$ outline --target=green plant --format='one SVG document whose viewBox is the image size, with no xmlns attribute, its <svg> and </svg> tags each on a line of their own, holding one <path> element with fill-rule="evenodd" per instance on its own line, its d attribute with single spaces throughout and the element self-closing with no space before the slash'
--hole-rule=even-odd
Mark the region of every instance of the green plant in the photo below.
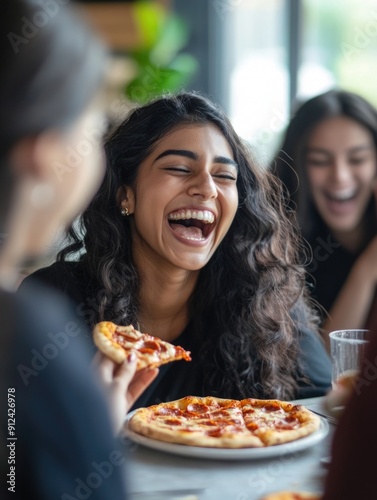
<svg viewBox="0 0 377 500">
<path fill-rule="evenodd" d="M 135 62 L 136 74 L 127 84 L 125 88 L 125 95 L 130 101 L 144 103 L 164 93 L 177 91 L 186 85 L 196 71 L 198 65 L 196 59 L 189 54 L 180 52 L 188 42 L 188 28 L 186 23 L 177 15 L 165 9 L 160 5 L 150 1 L 141 1 L 134 4 L 133 9 L 135 19 L 141 40 L 140 46 L 127 54 Z"/>
</svg>

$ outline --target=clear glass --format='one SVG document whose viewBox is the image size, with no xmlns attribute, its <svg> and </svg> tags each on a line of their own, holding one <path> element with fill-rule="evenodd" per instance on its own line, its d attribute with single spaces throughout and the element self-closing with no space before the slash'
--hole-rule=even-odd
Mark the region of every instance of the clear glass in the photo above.
<svg viewBox="0 0 377 500">
<path fill-rule="evenodd" d="M 330 343 L 332 366 L 332 384 L 334 389 L 338 385 L 346 385 L 350 383 L 354 380 L 360 369 L 365 347 L 368 342 L 369 331 L 364 329 L 351 329 L 347 330 L 340 330 L 334 331 L 329 334 L 330 338 Z"/>
</svg>

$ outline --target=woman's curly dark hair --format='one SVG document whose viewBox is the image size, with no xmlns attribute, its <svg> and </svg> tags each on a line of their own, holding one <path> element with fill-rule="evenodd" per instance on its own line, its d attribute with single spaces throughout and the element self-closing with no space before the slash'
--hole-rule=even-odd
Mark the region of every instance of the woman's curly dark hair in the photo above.
<svg viewBox="0 0 377 500">
<path fill-rule="evenodd" d="M 247 147 L 239 138 L 228 119 L 221 110 L 202 96 L 195 93 L 182 93 L 177 95 L 164 97 L 132 111 L 108 138 L 105 145 L 107 160 L 107 172 L 99 192 L 82 216 L 83 240 L 73 228 L 70 233 L 75 242 L 61 252 L 59 260 L 64 260 L 70 253 L 85 248 L 86 252 L 82 259 L 88 271 L 102 291 L 100 309 L 97 320 L 107 319 L 121 324 L 137 324 L 139 276 L 132 259 L 132 239 L 128 218 L 121 216 L 116 197 L 118 188 L 123 185 L 133 186 L 137 178 L 139 166 L 152 151 L 158 141 L 179 124 L 213 124 L 222 132 L 230 145 L 239 170 L 237 183 L 239 204 L 234 220 L 228 232 L 208 264 L 201 270 L 197 286 L 190 302 L 190 331 L 202 368 L 204 386 L 226 397 L 269 397 L 290 398 L 296 389 L 299 324 L 292 316 L 292 311 L 299 309 L 310 315 L 303 301 L 304 275 L 297 258 L 297 236 L 295 230 L 284 213 L 280 183 L 268 171 L 258 168 L 252 159 Z"/>
</svg>

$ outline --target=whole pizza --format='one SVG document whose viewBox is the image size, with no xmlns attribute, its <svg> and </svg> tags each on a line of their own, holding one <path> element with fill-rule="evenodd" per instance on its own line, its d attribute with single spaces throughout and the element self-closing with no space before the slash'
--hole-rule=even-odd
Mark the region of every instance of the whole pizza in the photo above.
<svg viewBox="0 0 377 500">
<path fill-rule="evenodd" d="M 320 418 L 303 406 L 277 400 L 244 399 L 240 400 L 218 398 L 209 396 L 205 397 L 188 396 L 178 400 L 159 404 L 137 410 L 128 421 L 128 428 L 137 433 L 157 440 L 184 445 L 221 448 L 240 448 L 272 446 L 297 440 L 312 433 L 320 427 Z"/>
</svg>

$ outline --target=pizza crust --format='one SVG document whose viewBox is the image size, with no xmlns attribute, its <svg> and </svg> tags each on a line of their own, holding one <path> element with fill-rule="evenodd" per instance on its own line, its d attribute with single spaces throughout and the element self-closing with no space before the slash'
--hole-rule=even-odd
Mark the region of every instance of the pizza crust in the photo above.
<svg viewBox="0 0 377 500">
<path fill-rule="evenodd" d="M 278 412 L 278 418 L 283 412 L 289 416 L 284 418 L 294 419 L 298 422 L 296 427 L 292 429 L 285 429 L 281 426 L 269 426 L 269 421 L 266 417 L 266 424 L 255 431 L 255 434 L 264 442 L 265 446 L 271 446 L 291 442 L 311 434 L 319 428 L 320 423 L 320 419 L 308 409 L 301 405 L 295 405 L 288 402 L 277 400 L 268 400 L 248 399 L 242 401 L 243 409 L 247 408 L 249 403 L 254 408 L 263 410 L 267 408 L 267 411 L 271 417 L 271 422 Z M 276 411 L 272 410 L 275 407 L 280 409 Z"/>
<path fill-rule="evenodd" d="M 101 352 L 120 365 L 127 358 L 127 354 L 125 350 L 121 348 L 107 335 L 105 330 L 96 325 L 93 331 L 93 339 L 95 344 Z"/>
</svg>

